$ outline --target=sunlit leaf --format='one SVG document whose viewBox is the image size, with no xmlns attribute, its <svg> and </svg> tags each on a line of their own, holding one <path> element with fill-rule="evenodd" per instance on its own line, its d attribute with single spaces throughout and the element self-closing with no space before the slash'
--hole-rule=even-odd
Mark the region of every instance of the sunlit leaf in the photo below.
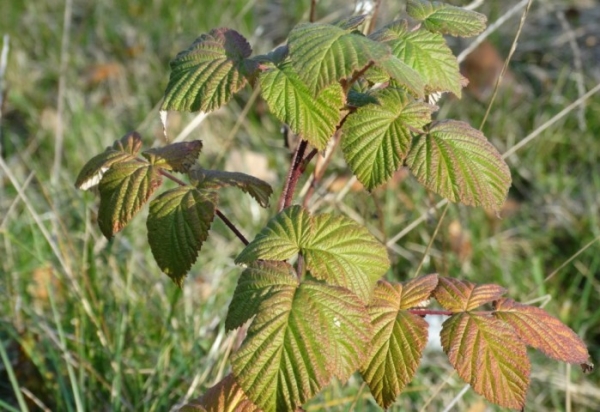
<svg viewBox="0 0 600 412">
<path fill-rule="evenodd" d="M 313 276 L 332 284 L 348 288 L 365 301 L 369 299 L 375 282 L 387 271 L 389 264 L 386 248 L 370 234 L 366 228 L 347 218 L 326 214 L 312 216 L 299 206 L 293 206 L 276 215 L 236 259 L 236 263 L 249 263 L 260 259 L 285 260 L 300 252 L 304 255 L 306 266 Z"/>
<path fill-rule="evenodd" d="M 186 50 L 179 53 L 171 63 L 171 73 L 161 110 L 200 111 L 208 112 L 217 109 L 231 99 L 234 93 L 243 87 L 246 81 L 244 74 L 244 60 L 251 55 L 251 48 L 245 38 L 233 29 L 219 28 L 202 35 Z"/>
<path fill-rule="evenodd" d="M 202 149 L 202 143 L 199 139 L 195 141 L 173 143 L 163 147 L 149 149 L 143 152 L 142 154 L 150 163 L 163 169 L 172 170 L 181 173 L 186 173 L 195 163 Z"/>
<path fill-rule="evenodd" d="M 210 388 L 200 397 L 191 401 L 179 409 L 178 412 L 260 412 L 260 409 L 251 402 L 237 383 L 233 375 L 229 374 L 214 386 Z"/>
<path fill-rule="evenodd" d="M 470 37 L 478 34 L 485 29 L 487 20 L 486 16 L 477 12 L 435 1 L 433 2 L 425 0 L 408 0 L 406 9 L 409 16 L 419 21 L 422 21 L 423 26 L 429 31 L 463 37 Z"/>
<path fill-rule="evenodd" d="M 328 141 L 335 131 L 340 118 L 340 109 L 344 104 L 344 94 L 340 85 L 336 83 L 329 86 L 320 92 L 316 99 L 291 66 L 288 61 L 262 72 L 260 76 L 261 93 L 268 105 L 271 112 L 284 123 L 288 124 L 293 132 L 299 135 L 319 150 L 325 149 Z"/>
<path fill-rule="evenodd" d="M 455 312 L 462 311 L 470 311 L 482 305 L 499 299 L 507 290 L 498 285 L 492 284 L 477 285 L 471 282 L 448 277 L 440 277 L 437 286 L 433 292 L 433 296 L 440 304 L 445 309 Z"/>
<path fill-rule="evenodd" d="M 248 194 L 256 200 L 261 206 L 265 208 L 269 206 L 269 199 L 273 191 L 269 184 L 257 178 L 243 173 L 235 172 L 229 172 L 218 170 L 203 169 L 199 167 L 194 167 L 189 173 L 191 178 L 198 188 L 211 190 L 226 187 L 235 187 Z"/>
<path fill-rule="evenodd" d="M 452 120 L 448 120 L 434 123 L 428 132 L 415 138 L 406 160 L 407 164 L 419 182 L 429 189 L 443 196 L 453 202 L 459 202 L 472 206 L 480 206 L 493 210 L 499 210 L 506 198 L 511 182 L 510 171 L 499 153 L 480 131 L 473 128 L 466 123 Z"/>
<path fill-rule="evenodd" d="M 365 105 L 357 109 L 356 113 L 348 117 L 342 128 L 343 135 L 342 144 L 342 149 L 347 162 L 351 169 L 358 179 L 367 189 L 371 190 L 387 181 L 402 164 L 410 148 L 413 132 L 421 131 L 423 127 L 431 121 L 431 113 L 435 110 L 435 106 L 416 101 L 403 90 L 394 88 L 387 88 L 373 95 L 379 103 Z"/>
<path fill-rule="evenodd" d="M 82 190 L 87 190 L 92 187 L 98 185 L 106 171 L 115 163 L 128 161 L 134 159 L 141 148 L 142 144 L 140 135 L 135 131 L 127 134 L 120 139 L 114 142 L 113 146 L 107 147 L 105 151 L 95 156 L 86 163 L 80 172 L 76 180 L 75 187 Z"/>
<path fill-rule="evenodd" d="M 100 197 L 100 203 L 98 215 L 98 223 L 103 235 L 109 239 L 125 227 L 162 183 L 162 179 L 157 168 L 146 163 L 134 161 L 114 163 L 109 170 L 105 173 L 99 185 Z"/>
<path fill-rule="evenodd" d="M 197 258 L 199 250 L 206 239 L 215 213 L 216 196 L 207 193 L 203 193 L 192 186 L 183 186 L 163 193 L 150 203 L 150 210 L 147 222 L 148 240 L 154 257 L 160 269 L 181 287 L 183 279 Z"/>
<path fill-rule="evenodd" d="M 372 40 L 356 32 L 332 25 L 312 23 L 303 23 L 298 25 L 291 31 L 288 42 L 289 46 L 289 54 L 293 68 L 303 82 L 307 85 L 310 92 L 315 95 L 328 86 L 339 81 L 351 78 L 353 74 L 390 55 L 390 51 L 388 47 Z"/>
<path fill-rule="evenodd" d="M 342 288 L 305 280 L 300 286 L 282 284 L 276 293 L 264 297 L 257 297 L 261 301 L 258 312 L 248 331 L 247 338 L 232 358 L 233 371 L 237 381 L 251 400 L 265 412 L 292 410 L 312 397 L 326 385 L 334 375 L 346 378 L 363 361 L 369 331 L 368 315 L 364 306 L 357 296 Z"/>
<path fill-rule="evenodd" d="M 433 291 L 438 284 L 438 274 L 429 274 L 431 275 L 422 276 L 401 284 L 401 292 L 400 309 L 408 309 L 416 307 L 423 302 L 428 300 L 430 298 Z"/>
<path fill-rule="evenodd" d="M 410 31 L 406 21 L 395 21 L 374 33 L 369 37 L 388 45 L 392 48 L 392 54 L 412 68 L 420 75 L 426 85 L 427 94 L 439 91 L 450 91 L 460 98 L 462 86 L 462 80 L 456 58 L 440 34 L 433 33 L 423 28 L 418 30 Z"/>
<path fill-rule="evenodd" d="M 435 275 L 414 280 L 404 285 L 400 284 L 391 284 L 385 281 L 379 281 L 368 307 L 373 330 L 369 353 L 366 361 L 361 368 L 361 373 L 375 399 L 380 406 L 387 408 L 392 404 L 403 389 L 413 378 L 428 340 L 428 323 L 421 317 L 410 313 L 403 308 L 403 301 L 414 301 L 426 299 L 437 281 Z"/>
<path fill-rule="evenodd" d="M 504 298 L 497 301 L 494 316 L 506 322 L 512 326 L 520 338 L 527 344 L 539 350 L 551 358 L 570 363 L 579 364 L 586 363 L 590 357 L 585 344 L 574 332 L 559 320 L 540 308 L 515 302 L 511 299 Z"/>
<path fill-rule="evenodd" d="M 424 97 L 425 82 L 419 73 L 406 63 L 391 54 L 389 57 L 379 60 L 376 65 L 376 69 L 380 69 L 387 73 L 387 79 L 379 80 L 382 82 L 391 79 L 395 81 L 397 85 L 402 86 L 414 96 L 420 98 Z M 368 77 L 373 70 L 369 70 L 367 75 Z"/>
<path fill-rule="evenodd" d="M 525 402 L 525 397 L 529 384 L 530 364 L 526 351 L 526 346 L 517 336 L 512 328 L 501 321 L 490 316 L 468 312 L 463 312 L 452 316 L 444 322 L 440 337 L 442 346 L 450 361 L 460 377 L 471 385 L 473 390 L 492 402 L 506 408 L 523 409 Z"/>
<path fill-rule="evenodd" d="M 289 287 L 295 287 L 299 284 L 295 271 L 288 263 L 280 261 L 258 261 L 250 264 L 246 270 L 241 274 L 230 305 L 225 324 L 227 331 L 232 330 L 239 327 L 258 313 L 259 307 L 266 300 L 273 302 L 277 301 L 276 295 L 283 292 L 284 297 Z"/>
</svg>

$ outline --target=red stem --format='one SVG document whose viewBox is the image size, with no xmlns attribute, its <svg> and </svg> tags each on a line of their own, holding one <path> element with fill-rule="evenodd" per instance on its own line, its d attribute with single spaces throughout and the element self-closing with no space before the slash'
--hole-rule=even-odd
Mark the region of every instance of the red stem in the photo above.
<svg viewBox="0 0 600 412">
<path fill-rule="evenodd" d="M 306 166 L 303 161 L 304 154 L 308 145 L 308 141 L 302 140 L 299 144 L 295 151 L 285 183 L 282 192 L 279 202 L 278 209 L 280 211 L 291 205 L 295 189 L 299 179 Z"/>
</svg>

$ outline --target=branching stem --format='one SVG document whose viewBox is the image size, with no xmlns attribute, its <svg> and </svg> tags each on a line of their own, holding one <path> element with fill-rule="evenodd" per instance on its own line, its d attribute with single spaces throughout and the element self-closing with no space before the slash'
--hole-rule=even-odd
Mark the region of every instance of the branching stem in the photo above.
<svg viewBox="0 0 600 412">
<path fill-rule="evenodd" d="M 278 206 L 278 210 L 281 211 L 287 207 L 290 206 L 292 201 L 294 192 L 299 179 L 306 166 L 303 160 L 304 154 L 308 145 L 307 140 L 301 140 L 294 153 L 290 167 L 281 195 Z"/>
</svg>

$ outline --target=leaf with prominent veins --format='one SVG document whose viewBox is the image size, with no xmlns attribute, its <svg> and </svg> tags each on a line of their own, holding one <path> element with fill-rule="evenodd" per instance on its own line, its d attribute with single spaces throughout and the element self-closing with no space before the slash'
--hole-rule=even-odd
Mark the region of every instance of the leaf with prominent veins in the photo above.
<svg viewBox="0 0 600 412">
<path fill-rule="evenodd" d="M 422 22 L 423 26 L 429 31 L 444 34 L 449 34 L 454 36 L 469 37 L 479 34 L 485 29 L 487 20 L 486 16 L 480 13 L 440 2 L 423 0 L 408 0 L 407 5 L 407 14 L 413 18 Z"/>
<path fill-rule="evenodd" d="M 464 311 L 470 311 L 486 303 L 492 302 L 500 298 L 506 291 L 506 289 L 494 284 L 477 285 L 471 282 L 448 277 L 439 277 L 438 283 L 432 295 L 445 309 L 455 312 Z"/>
</svg>

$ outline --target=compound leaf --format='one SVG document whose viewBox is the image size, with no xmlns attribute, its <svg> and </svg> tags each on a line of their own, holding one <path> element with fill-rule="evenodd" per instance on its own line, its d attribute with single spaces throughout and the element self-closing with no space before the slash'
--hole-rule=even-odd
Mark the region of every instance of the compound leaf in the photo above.
<svg viewBox="0 0 600 412">
<path fill-rule="evenodd" d="M 368 301 L 375 283 L 388 269 L 389 261 L 385 247 L 370 234 L 366 228 L 347 218 L 324 214 L 312 216 L 299 206 L 293 206 L 276 215 L 236 259 L 236 263 L 247 263 L 260 259 L 280 260 L 287 259 L 300 252 L 304 255 L 307 268 L 313 276 L 332 284 L 348 288 L 362 299 Z"/>
<path fill-rule="evenodd" d="M 237 383 L 233 375 L 229 374 L 214 386 L 210 388 L 200 397 L 191 401 L 179 409 L 178 412 L 260 412 L 260 409 L 251 402 Z"/>
<path fill-rule="evenodd" d="M 298 281 L 294 269 L 288 263 L 280 261 L 258 261 L 250 264 L 246 270 L 241 274 L 230 305 L 225 324 L 227 331 L 237 328 L 256 315 L 262 302 L 268 300 L 273 303 L 278 301 L 277 295 L 282 292 L 285 293 L 291 287 L 297 287 Z"/>
<path fill-rule="evenodd" d="M 408 309 L 416 307 L 420 304 L 429 300 L 433 291 L 438 284 L 439 279 L 437 274 L 429 274 L 431 275 L 422 276 L 401 284 L 401 292 L 400 309 Z"/>
<path fill-rule="evenodd" d="M 498 285 L 492 284 L 477 285 L 471 282 L 448 277 L 440 277 L 437 286 L 433 292 L 433 296 L 440 304 L 445 309 L 455 312 L 472 310 L 482 305 L 499 299 L 507 290 Z"/>
<path fill-rule="evenodd" d="M 237 381 L 249 398 L 265 412 L 285 410 L 292 410 L 312 397 L 326 385 L 334 375 L 347 377 L 363 359 L 367 340 L 363 340 L 370 332 L 365 308 L 361 301 L 349 291 L 322 283 L 307 281 L 299 285 L 282 286 L 280 291 L 266 298 L 258 297 L 261 301 L 258 312 L 248 331 L 247 338 L 232 358 L 233 371 Z"/>
<path fill-rule="evenodd" d="M 420 75 L 426 85 L 426 93 L 449 91 L 460 97 L 462 86 L 462 78 L 460 74 L 457 60 L 441 35 L 424 29 L 409 31 L 407 21 L 396 21 L 374 33 L 370 37 L 390 46 L 394 55 L 413 69 Z"/>
<path fill-rule="evenodd" d="M 162 179 L 158 168 L 146 163 L 135 161 L 114 163 L 109 170 L 105 173 L 99 185 L 100 201 L 98 220 L 99 227 L 106 238 L 110 239 L 117 233 L 125 227 L 162 183 Z"/>
<path fill-rule="evenodd" d="M 526 346 L 517 336 L 512 328 L 503 322 L 490 316 L 468 312 L 463 312 L 452 316 L 444 322 L 440 336 L 443 349 L 460 377 L 471 385 L 475 392 L 483 396 L 490 401 L 506 408 L 523 409 L 525 402 L 525 396 L 529 384 L 530 364 L 526 351 Z"/>
<path fill-rule="evenodd" d="M 407 384 L 412 380 L 418 366 L 428 339 L 428 323 L 421 317 L 410 313 L 403 309 L 402 301 L 411 300 L 417 296 L 426 298 L 426 290 L 435 288 L 436 277 L 432 276 L 416 279 L 404 285 L 398 284 L 391 284 L 383 280 L 378 282 L 371 301 L 368 306 L 373 331 L 369 354 L 360 371 L 378 404 L 384 408 L 388 408 Z M 408 287 L 408 294 L 413 297 L 406 296 Z"/>
<path fill-rule="evenodd" d="M 202 149 L 202 143 L 199 139 L 195 141 L 174 143 L 163 147 L 148 149 L 141 154 L 152 164 L 163 169 L 175 171 L 181 173 L 187 173 L 195 163 Z"/>
<path fill-rule="evenodd" d="M 265 208 L 269 206 L 269 199 L 273 191 L 269 184 L 253 176 L 238 172 L 230 172 L 218 170 L 203 169 L 199 167 L 194 167 L 189 173 L 191 178 L 198 188 L 211 190 L 226 187 L 235 187 L 248 194 L 256 200 L 261 206 Z"/>
<path fill-rule="evenodd" d="M 179 53 L 170 64 L 171 72 L 169 80 L 161 110 L 200 111 L 208 112 L 217 109 L 228 101 L 233 95 L 245 85 L 244 68 L 245 59 L 251 55 L 251 48 L 245 38 L 236 31 L 225 28 L 219 28 L 202 35 L 186 50 Z"/>
<path fill-rule="evenodd" d="M 302 137 L 319 150 L 325 149 L 328 141 L 335 131 L 340 118 L 340 109 L 344 104 L 344 94 L 339 84 L 332 84 L 320 92 L 315 99 L 308 88 L 294 71 L 289 62 L 285 62 L 261 73 L 260 78 L 261 92 L 268 105 L 271 112 L 280 120 L 289 125 L 292 131 Z"/>
<path fill-rule="evenodd" d="M 291 31 L 288 42 L 291 62 L 294 69 L 313 95 L 317 94 L 328 86 L 344 79 L 349 79 L 353 74 L 390 55 L 389 47 L 374 41 L 356 32 L 332 25 L 312 23 L 304 23 L 298 25 Z"/>
<path fill-rule="evenodd" d="M 413 132 L 421 131 L 424 126 L 431 122 L 431 113 L 435 110 L 435 106 L 416 101 L 405 91 L 395 88 L 387 88 L 373 95 L 379 103 L 368 104 L 358 108 L 356 112 L 348 117 L 342 128 L 343 135 L 342 148 L 347 163 L 360 182 L 369 190 L 371 190 L 387 181 L 402 164 L 410 148 Z"/>
<path fill-rule="evenodd" d="M 135 131 L 127 134 L 115 142 L 111 147 L 107 147 L 105 151 L 95 156 L 86 163 L 80 172 L 76 180 L 75 185 L 76 189 L 87 190 L 94 186 L 98 185 L 104 174 L 113 164 L 128 161 L 134 159 L 140 149 L 142 144 L 140 135 Z"/>
<path fill-rule="evenodd" d="M 510 171 L 499 153 L 483 134 L 466 123 L 452 120 L 448 120 L 434 123 L 427 133 L 417 136 L 414 141 L 406 160 L 408 166 L 419 182 L 429 189 L 445 197 L 453 202 L 459 202 L 472 206 L 481 206 L 488 209 L 499 210 L 507 195 L 511 182 Z"/>
<path fill-rule="evenodd" d="M 449 34 L 454 36 L 469 37 L 479 34 L 485 29 L 487 20 L 486 16 L 480 13 L 462 8 L 439 2 L 434 2 L 423 0 L 408 0 L 407 5 L 407 14 L 416 20 L 421 21 L 424 27 L 429 31 L 444 34 Z"/>
<path fill-rule="evenodd" d="M 147 220 L 148 240 L 154 257 L 161 270 L 166 274 L 177 284 L 181 287 L 183 279 L 197 258 L 199 250 L 206 239 L 215 213 L 216 196 L 201 192 L 192 186 L 184 186 L 164 192 L 150 203 L 150 212 Z"/>
<path fill-rule="evenodd" d="M 551 358 L 570 363 L 582 364 L 587 362 L 589 358 L 588 350 L 582 340 L 569 328 L 557 319 L 540 308 L 515 302 L 511 299 L 498 299 L 494 316 L 504 321 L 512 326 L 520 338 L 527 344 L 539 350 Z"/>
</svg>

